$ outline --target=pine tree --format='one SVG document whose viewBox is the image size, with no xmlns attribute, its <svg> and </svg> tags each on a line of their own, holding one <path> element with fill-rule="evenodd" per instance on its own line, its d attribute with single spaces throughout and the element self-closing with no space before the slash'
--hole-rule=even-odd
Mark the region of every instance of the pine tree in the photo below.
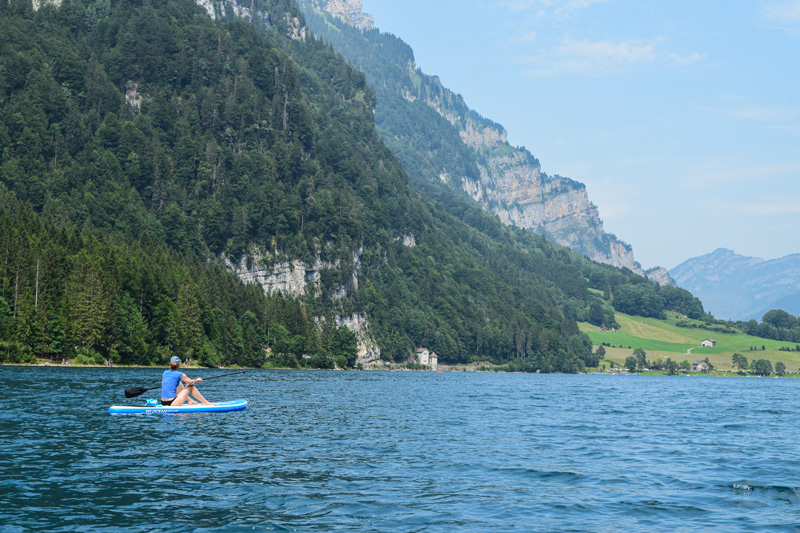
<svg viewBox="0 0 800 533">
<path fill-rule="evenodd" d="M 72 308 L 75 330 L 78 339 L 79 345 L 89 349 L 96 349 L 101 347 L 110 323 L 112 308 L 111 298 L 104 284 L 104 276 L 101 268 L 97 263 L 90 260 L 85 252 L 81 252 L 78 256 L 70 280 L 70 289 L 73 304 Z"/>
<path fill-rule="evenodd" d="M 202 344 L 202 336 L 203 330 L 199 302 L 195 294 L 195 290 L 192 284 L 186 279 L 181 286 L 177 302 L 177 311 L 179 323 L 180 339 L 181 345 L 183 349 L 183 353 L 186 358 L 195 358 L 199 355 Z"/>
</svg>

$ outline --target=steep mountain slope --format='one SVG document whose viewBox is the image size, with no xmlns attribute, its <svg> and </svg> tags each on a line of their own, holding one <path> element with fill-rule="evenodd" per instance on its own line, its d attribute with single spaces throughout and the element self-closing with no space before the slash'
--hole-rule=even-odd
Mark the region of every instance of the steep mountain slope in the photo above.
<svg viewBox="0 0 800 533">
<path fill-rule="evenodd" d="M 416 66 L 412 49 L 397 37 L 374 30 L 372 17 L 363 13 L 360 0 L 299 0 L 310 28 L 321 36 L 365 74 L 378 96 L 376 121 L 389 146 L 397 153 L 405 168 L 418 185 L 439 182 L 466 193 L 479 205 L 497 216 L 506 224 L 537 232 L 596 261 L 627 268 L 641 275 L 646 273 L 634 259 L 631 247 L 605 231 L 596 206 L 590 202 L 584 185 L 568 178 L 543 173 L 538 160 L 525 149 L 509 145 L 503 127 L 483 117 L 467 107 L 461 96 L 444 87 L 438 77 L 426 75 Z M 661 284 L 670 283 L 665 270 L 657 268 L 647 274 Z"/>
<path fill-rule="evenodd" d="M 380 139 L 374 123 L 375 97 L 362 75 L 307 31 L 297 5 L 286 0 L 251 1 L 247 11 L 233 3 L 156 0 L 108 3 L 89 0 L 70 0 L 33 9 L 25 2 L 0 3 L 0 180 L 4 210 L 35 210 L 45 229 L 27 228 L 20 217 L 3 217 L 0 242 L 20 253 L 8 254 L 0 272 L 0 324 L 0 340 L 36 354 L 42 345 L 33 334 L 46 326 L 42 305 L 66 328 L 66 347 L 76 341 L 72 300 L 83 286 L 83 270 L 102 276 L 104 254 L 72 240 L 59 263 L 40 263 L 44 242 L 77 229 L 126 251 L 139 241 L 169 248 L 193 275 L 177 276 L 178 267 L 164 269 L 164 290 L 148 291 L 142 284 L 158 283 L 139 269 L 143 253 L 130 259 L 142 278 L 110 267 L 107 282 L 99 283 L 117 325 L 94 333 L 91 349 L 105 356 L 118 345 L 128 316 L 138 316 L 148 342 L 146 361 L 162 362 L 166 353 L 188 354 L 210 344 L 223 364 L 257 364 L 271 353 L 297 365 L 307 354 L 324 361 L 347 341 L 336 333 L 344 323 L 359 331 L 363 357 L 404 361 L 421 345 L 437 351 L 442 362 L 490 360 L 521 370 L 575 371 L 595 360 L 588 338 L 578 330 L 576 320 L 614 321 L 608 302 L 588 289 L 588 278 L 610 293 L 627 284 L 650 285 L 640 277 L 594 263 L 536 234 L 505 226 L 473 204 L 432 187 L 427 198 L 412 187 L 397 158 Z M 256 299 L 249 285 L 247 304 L 223 306 L 221 315 L 199 303 L 202 327 L 180 315 L 206 296 L 189 282 L 206 268 L 225 265 L 280 299 Z M 56 280 L 72 276 L 77 282 L 39 294 L 40 277 Z M 213 343 L 228 334 L 230 341 Z"/>
<path fill-rule="evenodd" d="M 690 259 L 670 270 L 670 275 L 677 284 L 701 298 L 707 310 L 718 318 L 737 320 L 760 319 L 767 310 L 781 309 L 795 315 L 800 314 L 800 253 L 767 261 L 760 258 L 742 256 L 728 249 L 720 248 L 711 253 Z"/>
</svg>

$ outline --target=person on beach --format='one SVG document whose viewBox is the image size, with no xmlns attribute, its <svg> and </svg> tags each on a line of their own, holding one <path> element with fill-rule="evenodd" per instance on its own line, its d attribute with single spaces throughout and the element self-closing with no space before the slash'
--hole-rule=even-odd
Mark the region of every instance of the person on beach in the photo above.
<svg viewBox="0 0 800 533">
<path fill-rule="evenodd" d="M 170 360 L 170 370 L 165 371 L 162 378 L 162 383 L 161 404 L 165 406 L 179 406 L 188 400 L 188 403 L 193 404 L 199 403 L 206 404 L 211 404 L 200 393 L 194 384 L 202 381 L 203 378 L 191 379 L 183 373 L 178 370 L 181 363 L 180 357 L 174 356 Z"/>
</svg>

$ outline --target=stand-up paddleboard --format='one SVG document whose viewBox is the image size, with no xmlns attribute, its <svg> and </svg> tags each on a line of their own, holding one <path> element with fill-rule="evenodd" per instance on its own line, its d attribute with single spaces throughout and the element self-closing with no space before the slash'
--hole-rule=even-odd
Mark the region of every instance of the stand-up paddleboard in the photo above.
<svg viewBox="0 0 800 533">
<path fill-rule="evenodd" d="M 109 407 L 109 414 L 124 414 L 177 413 L 196 413 L 201 412 L 214 413 L 245 410 L 248 404 L 247 400 L 243 399 L 229 401 L 215 402 L 208 404 L 185 404 L 178 406 L 167 406 L 157 405 L 153 406 L 143 405 L 117 405 Z"/>
</svg>

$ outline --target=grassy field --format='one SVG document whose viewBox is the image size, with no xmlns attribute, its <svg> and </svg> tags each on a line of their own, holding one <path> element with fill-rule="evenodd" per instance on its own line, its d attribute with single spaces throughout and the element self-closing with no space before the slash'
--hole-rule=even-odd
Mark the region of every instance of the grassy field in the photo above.
<svg viewBox="0 0 800 533">
<path fill-rule="evenodd" d="M 602 343 L 610 344 L 612 348 L 606 347 L 606 360 L 622 364 L 635 348 L 641 348 L 647 351 L 647 360 L 655 360 L 668 357 L 679 362 L 685 360 L 691 362 L 708 357 L 717 370 L 732 370 L 732 354 L 737 352 L 745 356 L 749 362 L 759 359 L 771 360 L 773 366 L 779 361 L 785 364 L 788 372 L 797 372 L 800 367 L 800 352 L 779 351 L 782 346 L 794 349 L 796 344 L 753 337 L 740 332 L 735 334 L 711 332 L 701 329 L 682 328 L 675 325 L 680 319 L 671 313 L 666 320 L 638 317 L 616 313 L 616 318 L 621 327 L 615 332 L 608 331 L 603 332 L 600 328 L 587 323 L 579 323 L 580 329 L 588 335 L 596 347 Z M 716 347 L 701 347 L 700 342 L 707 337 L 718 342 Z"/>
</svg>

